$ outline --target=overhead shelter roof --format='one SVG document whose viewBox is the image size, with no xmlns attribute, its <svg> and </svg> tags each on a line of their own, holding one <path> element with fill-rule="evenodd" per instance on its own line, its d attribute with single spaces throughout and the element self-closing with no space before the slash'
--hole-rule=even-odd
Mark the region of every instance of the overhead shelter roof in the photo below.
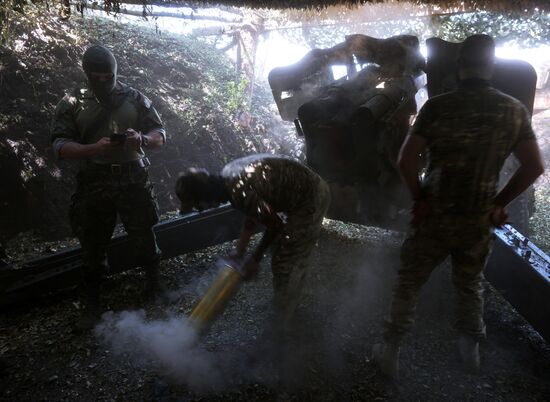
<svg viewBox="0 0 550 402">
<path fill-rule="evenodd" d="M 512 11 L 517 12 L 539 10 L 550 11 L 550 0 L 437 0 L 326 0 L 194 0 L 190 1 L 178 0 L 146 0 L 147 4 L 158 5 L 175 5 L 195 7 L 218 6 L 277 9 L 321 9 L 333 6 L 355 7 L 367 4 L 371 4 L 390 3 L 394 4 L 403 3 L 403 5 L 412 4 L 428 6 L 440 9 L 479 10 Z M 143 0 L 122 0 L 121 3 L 130 3 L 143 4 Z"/>
</svg>

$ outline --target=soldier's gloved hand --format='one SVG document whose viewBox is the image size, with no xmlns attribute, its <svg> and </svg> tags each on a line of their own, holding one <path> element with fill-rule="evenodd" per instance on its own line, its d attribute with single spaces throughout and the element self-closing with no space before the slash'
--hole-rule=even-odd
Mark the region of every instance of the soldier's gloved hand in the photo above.
<svg viewBox="0 0 550 402">
<path fill-rule="evenodd" d="M 132 150 L 136 150 L 136 151 L 140 149 L 142 141 L 141 137 L 141 133 L 136 131 L 131 128 L 126 129 L 127 138 L 124 144 L 125 147 Z"/>
<path fill-rule="evenodd" d="M 495 207 L 491 213 L 490 218 L 491 223 L 496 227 L 500 227 L 506 223 L 508 218 L 508 214 L 504 207 L 500 206 L 495 206 Z"/>
<path fill-rule="evenodd" d="M 242 271 L 243 278 L 245 281 L 249 281 L 254 279 L 257 277 L 259 270 L 259 262 L 251 256 L 250 256 L 248 257 L 247 257 L 242 266 L 241 273 Z"/>
<path fill-rule="evenodd" d="M 427 218 L 431 212 L 431 208 L 427 200 L 423 198 L 419 198 L 414 201 L 411 213 L 412 217 L 410 222 L 412 226 L 417 226 L 423 222 Z"/>
</svg>

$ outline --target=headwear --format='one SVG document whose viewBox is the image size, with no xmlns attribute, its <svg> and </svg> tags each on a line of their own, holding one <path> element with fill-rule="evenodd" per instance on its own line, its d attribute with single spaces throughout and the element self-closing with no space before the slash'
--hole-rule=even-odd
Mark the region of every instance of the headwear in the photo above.
<svg viewBox="0 0 550 402">
<path fill-rule="evenodd" d="M 111 51 L 103 46 L 97 45 L 93 45 L 88 47 L 83 56 L 82 63 L 82 67 L 88 78 L 88 82 L 89 86 L 92 91 L 100 101 L 108 101 L 111 93 L 115 87 L 117 76 L 117 63 L 115 58 Z M 113 75 L 111 79 L 104 81 L 92 77 L 91 73 L 109 73 Z"/>
<path fill-rule="evenodd" d="M 186 204 L 194 204 L 194 207 L 200 201 L 205 199 L 209 196 L 210 190 L 210 181 L 211 175 L 206 169 L 200 168 L 189 168 L 177 179 L 175 191 L 182 204 L 181 212 L 186 212 L 185 209 L 190 205 L 183 205 Z"/>
<path fill-rule="evenodd" d="M 490 36 L 482 34 L 477 34 L 469 37 L 463 42 L 460 48 L 457 63 L 459 70 L 459 75 L 463 78 L 478 78 L 488 80 L 490 79 L 493 71 L 495 59 L 495 45 L 494 41 Z"/>
</svg>

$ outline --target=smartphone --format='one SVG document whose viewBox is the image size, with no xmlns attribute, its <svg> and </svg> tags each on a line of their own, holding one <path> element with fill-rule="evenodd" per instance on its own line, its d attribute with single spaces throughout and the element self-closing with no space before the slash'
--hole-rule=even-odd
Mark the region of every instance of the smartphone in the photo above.
<svg viewBox="0 0 550 402">
<path fill-rule="evenodd" d="M 111 142 L 115 142 L 120 144 L 124 143 L 127 137 L 127 134 L 125 133 L 112 133 L 110 136 L 110 138 Z"/>
</svg>

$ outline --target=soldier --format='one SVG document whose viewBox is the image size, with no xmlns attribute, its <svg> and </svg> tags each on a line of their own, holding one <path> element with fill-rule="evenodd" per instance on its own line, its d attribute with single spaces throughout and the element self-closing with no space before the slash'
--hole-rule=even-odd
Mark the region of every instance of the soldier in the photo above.
<svg viewBox="0 0 550 402">
<path fill-rule="evenodd" d="M 250 239 L 259 223 L 264 225 L 266 229 L 258 246 L 244 261 L 243 268 L 246 278 L 250 279 L 257 273 L 259 264 L 267 247 L 273 243 L 272 263 L 274 298 L 274 321 L 281 330 L 287 329 L 297 304 L 306 273 L 307 259 L 318 238 L 323 218 L 330 204 L 330 195 L 328 186 L 316 173 L 297 161 L 286 157 L 273 155 L 252 155 L 234 161 L 226 165 L 220 175 L 212 175 L 203 169 L 190 169 L 179 178 L 176 185 L 176 192 L 181 202 L 181 212 L 186 213 L 195 208 L 200 210 L 228 202 L 246 215 L 243 229 L 232 257 L 239 260 L 243 258 Z"/>
<path fill-rule="evenodd" d="M 454 325 L 459 334 L 458 347 L 465 369 L 471 372 L 479 372 L 479 340 L 486 336 L 483 317 L 482 274 L 490 248 L 493 226 L 501 226 L 507 219 L 505 207 L 534 182 L 544 169 L 536 139 L 531 126 L 528 111 L 519 101 L 491 87 L 489 80 L 493 72 L 495 47 L 492 38 L 486 35 L 473 35 L 465 40 L 460 49 L 458 61 L 459 85 L 457 90 L 430 99 L 421 110 L 401 149 L 398 161 L 400 172 L 414 201 L 409 231 L 401 249 L 401 265 L 394 290 L 389 319 L 386 323 L 384 337 L 385 343 L 373 346 L 373 357 L 384 374 L 397 377 L 400 341 L 413 325 L 418 293 L 434 269 L 448 257 L 452 258 L 452 279 L 457 293 L 456 319 Z M 511 152 L 517 157 L 520 166 L 505 186 L 497 193 L 499 174 L 504 162 Z M 419 180 L 419 155 L 426 151 L 428 160 L 427 169 L 423 181 Z"/>
<path fill-rule="evenodd" d="M 72 95 L 66 95 L 57 105 L 51 128 L 51 139 L 55 156 L 61 159 L 74 159 L 80 161 L 80 169 L 77 176 L 77 187 L 70 210 L 71 225 L 82 246 L 84 265 L 82 283 L 84 310 L 76 325 L 77 330 L 91 329 L 100 313 L 100 278 L 107 268 L 106 252 L 113 232 L 118 214 L 135 248 L 137 260 L 145 270 L 147 281 L 145 291 L 146 296 L 152 296 L 158 289 L 160 251 L 157 246 L 153 227 L 158 221 L 158 210 L 147 171 L 149 162 L 144 153 L 144 149 L 156 149 L 166 142 L 165 130 L 158 114 L 149 99 L 137 90 L 117 81 L 117 62 L 110 50 L 103 46 L 93 45 L 84 52 L 82 66 L 88 80 L 87 88 L 77 91 Z"/>
</svg>

